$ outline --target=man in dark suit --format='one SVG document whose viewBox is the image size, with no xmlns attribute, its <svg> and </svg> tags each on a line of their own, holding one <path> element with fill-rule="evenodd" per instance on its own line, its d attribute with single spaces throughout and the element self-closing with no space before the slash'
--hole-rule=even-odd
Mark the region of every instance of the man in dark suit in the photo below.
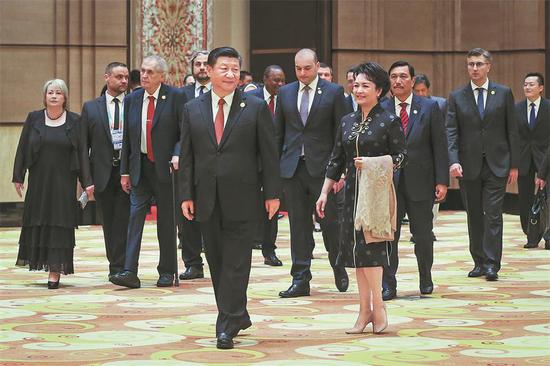
<svg viewBox="0 0 550 366">
<path fill-rule="evenodd" d="M 420 281 L 420 294 L 431 294 L 433 290 L 431 271 L 433 263 L 433 217 L 432 208 L 435 200 L 440 201 L 444 199 L 449 184 L 447 142 L 444 119 L 437 102 L 413 94 L 414 67 L 405 61 L 397 61 L 390 66 L 389 73 L 393 98 L 386 99 L 381 105 L 386 110 L 400 116 L 406 139 L 408 161 L 407 165 L 396 173 L 397 217 L 397 229 L 390 253 L 390 266 L 384 268 L 383 285 L 383 300 L 390 300 L 396 297 L 396 274 L 399 262 L 398 248 L 402 220 L 406 213 L 410 221 L 410 230 L 415 239 L 414 251 L 417 259 Z"/>
<path fill-rule="evenodd" d="M 358 107 L 357 103 L 354 98 L 353 93 L 354 71 L 355 67 L 352 67 L 347 71 L 346 76 L 346 86 L 349 93 L 345 94 L 345 99 L 348 107 L 348 111 L 351 112 L 357 111 Z"/>
<path fill-rule="evenodd" d="M 487 281 L 496 281 L 501 266 L 503 225 L 502 208 L 507 182 L 512 183 L 517 180 L 519 159 L 518 131 L 512 91 L 507 87 L 488 80 L 492 57 L 489 52 L 480 48 L 469 50 L 467 57 L 467 69 L 471 80 L 467 85 L 452 92 L 448 100 L 448 111 L 446 121 L 449 147 L 450 175 L 459 178 L 460 189 L 467 213 L 470 252 L 474 262 L 474 269 L 468 273 L 468 277 L 479 277 L 485 275 Z"/>
<path fill-rule="evenodd" d="M 194 221 L 190 221 L 185 218 L 178 208 L 177 218 L 178 220 L 178 232 L 182 253 L 182 257 L 186 270 L 179 275 L 179 279 L 186 280 L 204 278 L 203 261 L 201 256 L 202 248 L 202 238 L 200 232 L 200 227 L 198 223 Z M 180 88 L 186 97 L 185 100 L 188 101 L 196 98 L 207 92 L 211 89 L 211 85 L 209 76 L 207 72 L 207 65 L 208 51 L 202 50 L 196 52 L 191 59 L 192 73 L 195 79 L 195 83 Z"/>
<path fill-rule="evenodd" d="M 524 93 L 527 98 L 516 104 L 517 117 L 518 121 L 520 154 L 519 163 L 518 191 L 519 195 L 521 226 L 528 239 L 523 248 L 536 248 L 541 238 L 529 237 L 527 230 L 528 226 L 529 213 L 535 197 L 535 179 L 539 172 L 546 153 L 550 145 L 550 100 L 541 97 L 544 90 L 544 77 L 539 73 L 528 73 L 524 80 Z M 546 247 L 550 246 L 550 232 L 547 232 L 544 237 Z M 545 180 L 548 177 L 539 177 Z"/>
<path fill-rule="evenodd" d="M 271 219 L 279 207 L 280 182 L 277 150 L 275 143 L 272 119 L 266 103 L 260 99 L 242 93 L 237 89 L 241 60 L 236 50 L 230 47 L 220 47 L 211 51 L 208 57 L 208 70 L 212 83 L 212 90 L 186 104 L 183 111 L 181 141 L 181 185 L 182 211 L 186 218 L 199 221 L 204 240 L 206 257 L 208 261 L 218 309 L 218 316 L 216 324 L 217 347 L 223 349 L 233 348 L 233 339 L 240 330 L 248 328 L 251 324 L 250 317 L 246 308 L 247 299 L 246 294 L 251 266 L 252 246 L 262 186 L 265 209 Z"/>
<path fill-rule="evenodd" d="M 140 281 L 137 275 L 139 255 L 146 213 L 152 197 L 154 197 L 157 205 L 157 234 L 160 250 L 160 256 L 157 268 L 160 275 L 156 286 L 163 287 L 172 286 L 177 269 L 177 261 L 176 252 L 173 191 L 169 162 L 177 169 L 179 161 L 179 146 L 181 110 L 185 101 L 182 92 L 163 83 L 165 74 L 168 70 L 165 60 L 158 56 L 149 56 L 143 59 L 141 67 L 141 84 L 143 88 L 135 91 L 127 96 L 124 103 L 124 124 L 123 141 L 120 166 L 121 184 L 124 191 L 130 194 L 130 214 L 124 271 L 110 278 L 112 283 L 132 288 L 140 288 Z"/>
<path fill-rule="evenodd" d="M 264 264 L 272 266 L 282 266 L 282 263 L 276 255 L 275 251 L 276 247 L 275 243 L 278 230 L 278 220 L 277 215 L 271 220 L 268 218 L 262 203 L 260 206 L 260 221 L 256 235 L 261 244 L 262 253 L 264 258 Z M 277 95 L 280 87 L 285 84 L 285 74 L 281 67 L 277 65 L 269 65 L 264 71 L 263 77 L 264 87 L 258 88 L 248 92 L 248 94 L 258 97 L 266 102 L 273 118 L 277 107 Z"/>
<path fill-rule="evenodd" d="M 122 147 L 124 98 L 128 85 L 129 72 L 125 63 L 113 62 L 106 67 L 104 76 L 107 88 L 105 94 L 97 98 L 84 103 L 81 115 L 81 128 L 82 140 L 86 145 L 85 151 L 89 152 L 89 156 L 92 173 L 93 185 L 92 189 L 102 216 L 106 255 L 109 262 L 109 277 L 121 272 L 124 268 L 127 235 L 129 215 L 129 196 L 122 189 L 120 185 L 120 152 Z"/>
<path fill-rule="evenodd" d="M 319 65 L 316 53 L 309 49 L 302 49 L 295 55 L 295 70 L 298 81 L 284 86 L 279 91 L 278 106 L 275 118 L 276 135 L 281 154 L 280 165 L 290 223 L 292 263 L 291 273 L 293 280 L 291 286 L 278 294 L 282 297 L 308 296 L 310 292 L 312 246 L 310 244 L 308 231 L 311 227 L 311 220 L 316 200 L 321 190 L 328 160 L 332 151 L 337 129 L 346 110 L 342 86 L 319 79 L 317 73 Z M 339 232 L 334 194 L 330 193 L 324 219 L 320 219 L 324 243 L 329 255 L 329 260 L 334 272 L 336 285 L 339 291 L 346 291 L 350 282 L 344 267 L 335 265 L 339 246 Z"/>
</svg>

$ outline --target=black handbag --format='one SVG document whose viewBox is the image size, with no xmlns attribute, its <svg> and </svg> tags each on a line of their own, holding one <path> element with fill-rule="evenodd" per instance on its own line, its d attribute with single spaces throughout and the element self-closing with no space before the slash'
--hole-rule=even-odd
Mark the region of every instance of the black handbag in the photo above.
<svg viewBox="0 0 550 366">
<path fill-rule="evenodd" d="M 548 203 L 546 190 L 542 189 L 537 191 L 534 202 L 529 213 L 528 232 L 527 238 L 529 243 L 537 243 L 538 244 L 543 236 L 550 227 L 550 216 Z"/>
</svg>

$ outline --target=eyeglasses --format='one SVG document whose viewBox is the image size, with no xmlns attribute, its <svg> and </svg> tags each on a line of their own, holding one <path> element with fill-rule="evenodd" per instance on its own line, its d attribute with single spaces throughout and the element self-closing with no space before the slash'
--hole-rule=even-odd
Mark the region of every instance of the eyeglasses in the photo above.
<svg viewBox="0 0 550 366">
<path fill-rule="evenodd" d="M 475 67 L 480 68 L 488 63 L 484 62 L 468 62 L 467 65 L 468 67 L 473 68 Z"/>
</svg>

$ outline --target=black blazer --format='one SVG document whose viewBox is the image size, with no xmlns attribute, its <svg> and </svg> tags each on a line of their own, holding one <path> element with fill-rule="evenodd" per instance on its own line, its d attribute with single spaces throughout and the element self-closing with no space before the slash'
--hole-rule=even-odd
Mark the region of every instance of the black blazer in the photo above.
<svg viewBox="0 0 550 366">
<path fill-rule="evenodd" d="M 535 171 L 539 170 L 547 150 L 550 145 L 550 100 L 542 98 L 539 107 L 533 130 L 529 127 L 527 115 L 528 112 L 526 99 L 516 104 L 517 119 L 518 123 L 520 156 L 519 161 L 519 175 L 525 175 L 529 172 L 532 160 L 535 166 Z"/>
<path fill-rule="evenodd" d="M 24 124 L 18 145 L 15 158 L 12 181 L 14 183 L 24 183 L 26 172 L 36 162 L 37 157 L 40 153 L 42 136 L 45 134 L 46 127 L 45 122 L 44 109 L 36 111 L 30 112 Z M 81 184 L 83 188 L 90 186 L 92 182 L 85 144 L 81 142 L 79 128 L 80 116 L 75 113 L 67 111 L 65 125 L 66 134 L 72 145 L 70 169 L 78 173 Z"/>
<path fill-rule="evenodd" d="M 403 174 L 405 178 L 405 189 L 410 198 L 415 201 L 434 199 L 434 189 L 436 184 L 449 185 L 449 162 L 447 148 L 447 139 L 444 122 L 443 115 L 439 108 L 438 104 L 435 100 L 413 95 L 411 105 L 408 125 L 406 133 L 406 144 L 408 163 L 398 174 Z M 382 107 L 392 114 L 396 114 L 394 98 L 388 98 L 381 103 Z"/>
<path fill-rule="evenodd" d="M 247 92 L 245 92 L 249 95 L 252 95 L 264 101 L 265 101 L 264 96 L 264 87 L 260 87 Z"/>
<path fill-rule="evenodd" d="M 179 89 L 181 90 L 181 91 L 185 96 L 186 101 L 189 101 L 195 98 L 195 87 L 196 83 L 192 83 L 194 84 L 187 85 Z"/>
<path fill-rule="evenodd" d="M 299 158 L 302 153 L 302 144 L 304 148 L 306 168 L 311 176 L 318 178 L 324 177 L 328 161 L 332 151 L 336 135 L 341 119 L 346 113 L 347 109 L 342 87 L 319 78 L 316 91 L 311 91 L 314 99 L 304 127 L 298 109 L 297 102 L 299 85 L 298 81 L 285 85 L 279 89 L 278 98 L 278 104 L 275 116 L 275 124 L 277 143 L 281 153 L 280 167 L 282 178 L 291 178 L 294 174 L 298 164 Z"/>
<path fill-rule="evenodd" d="M 170 172 L 169 163 L 174 155 L 179 155 L 179 147 L 181 111 L 186 101 L 184 94 L 180 90 L 161 83 L 161 85 L 152 124 L 152 144 L 155 161 L 155 169 L 159 180 L 166 183 L 170 181 Z M 139 89 L 126 96 L 124 103 L 124 119 L 123 142 L 120 166 L 122 175 L 129 174 L 133 186 L 138 186 L 141 172 L 141 153 L 142 113 L 144 89 Z"/>
<path fill-rule="evenodd" d="M 491 172 L 499 177 L 507 177 L 511 168 L 518 168 L 519 162 L 519 152 L 517 120 L 512 91 L 508 87 L 489 81 L 489 86 L 484 117 L 480 117 L 470 82 L 466 86 L 453 91 L 450 95 L 448 101 L 448 110 L 446 120 L 449 148 L 449 156 L 450 164 L 460 163 L 463 169 L 463 179 L 475 179 L 480 175 L 484 154 Z"/>
<path fill-rule="evenodd" d="M 106 187 L 109 181 L 112 171 L 112 163 L 114 152 L 106 103 L 106 96 L 103 95 L 95 99 L 85 102 L 82 109 L 81 118 L 81 139 L 89 152 L 89 157 L 92 176 L 95 191 L 102 192 Z"/>
<path fill-rule="evenodd" d="M 347 110 L 345 111 L 348 113 L 354 112 L 353 98 L 351 94 L 349 94 L 349 95 L 345 97 L 346 107 Z"/>
<path fill-rule="evenodd" d="M 207 221 L 211 215 L 217 200 L 224 218 L 233 221 L 257 219 L 257 214 L 260 203 L 260 187 L 262 187 L 265 199 L 279 198 L 281 186 L 277 152 L 271 115 L 265 102 L 236 89 L 220 144 L 216 143 L 212 105 L 212 93 L 208 92 L 184 105 L 182 124 L 180 166 L 180 195 L 182 200 L 195 200 L 196 221 Z M 260 161 L 263 169 L 258 175 Z"/>
</svg>

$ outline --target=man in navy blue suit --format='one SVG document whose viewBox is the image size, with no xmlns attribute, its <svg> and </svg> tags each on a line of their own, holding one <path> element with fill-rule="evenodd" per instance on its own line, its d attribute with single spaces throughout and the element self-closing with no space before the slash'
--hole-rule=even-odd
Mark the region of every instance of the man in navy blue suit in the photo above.
<svg viewBox="0 0 550 366">
<path fill-rule="evenodd" d="M 276 137 L 281 154 L 280 166 L 290 223 L 292 263 L 291 274 L 293 278 L 291 286 L 278 294 L 282 297 L 308 296 L 310 291 L 312 247 L 310 241 L 311 220 L 315 204 L 323 184 L 327 164 L 334 145 L 336 133 L 342 117 L 346 111 L 343 88 L 336 84 L 328 82 L 318 77 L 319 62 L 316 53 L 309 49 L 302 49 L 295 55 L 295 70 L 298 81 L 280 88 L 275 119 Z M 339 248 L 339 232 L 334 194 L 330 194 L 325 218 L 320 220 L 324 242 L 335 277 L 335 283 L 339 291 L 346 291 L 350 282 L 344 267 L 335 264 Z"/>
<path fill-rule="evenodd" d="M 400 116 L 406 139 L 408 161 L 407 165 L 396 173 L 397 216 L 397 229 L 391 250 L 389 267 L 384 267 L 383 286 L 383 298 L 387 301 L 396 297 L 398 258 L 398 244 L 400 236 L 401 222 L 405 214 L 409 216 L 411 232 L 415 239 L 414 251 L 417 259 L 420 281 L 420 294 L 431 294 L 433 290 L 431 271 L 433 260 L 433 217 L 432 208 L 435 201 L 440 201 L 445 198 L 449 182 L 447 140 L 443 116 L 436 101 L 412 94 L 415 72 L 413 66 L 404 61 L 397 61 L 390 67 L 389 72 L 393 97 L 382 101 L 383 108 Z"/>
<path fill-rule="evenodd" d="M 123 142 L 120 162 L 121 182 L 123 190 L 130 194 L 130 214 L 124 271 L 110 278 L 114 284 L 132 288 L 139 288 L 141 284 L 137 275 L 139 255 L 146 213 L 152 197 L 154 197 L 157 205 L 157 234 L 160 250 L 160 255 L 158 267 L 159 276 L 157 287 L 172 287 L 177 269 L 176 246 L 174 231 L 175 225 L 173 211 L 174 205 L 170 172 L 170 161 L 177 170 L 179 162 L 180 119 L 185 97 L 180 91 L 163 83 L 168 67 L 164 59 L 158 56 L 149 56 L 143 59 L 141 67 L 141 84 L 143 88 L 137 90 L 126 97 L 124 104 L 124 121 Z"/>
</svg>

